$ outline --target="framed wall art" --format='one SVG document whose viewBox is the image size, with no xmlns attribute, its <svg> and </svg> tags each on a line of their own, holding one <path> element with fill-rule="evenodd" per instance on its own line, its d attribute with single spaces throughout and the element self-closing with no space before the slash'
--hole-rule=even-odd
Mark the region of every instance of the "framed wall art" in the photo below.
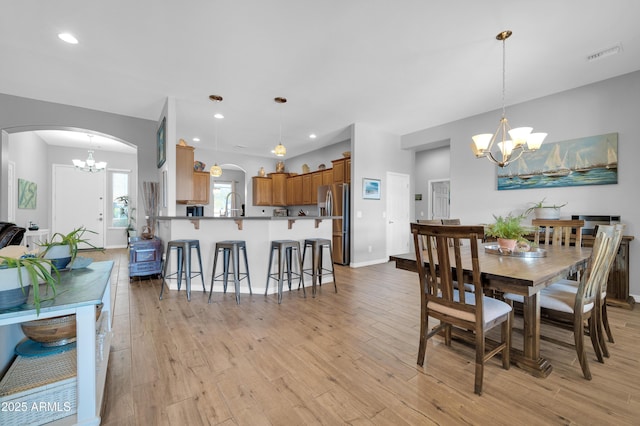
<svg viewBox="0 0 640 426">
<path fill-rule="evenodd" d="M 618 133 L 605 134 L 552 143 L 544 143 L 538 151 L 525 153 L 516 161 L 497 171 L 497 189 L 502 190 L 594 185 L 618 184 Z"/>
<path fill-rule="evenodd" d="M 380 187 L 381 181 L 378 179 L 363 178 L 363 196 L 362 194 L 363 199 L 367 199 L 380 200 Z"/>
<path fill-rule="evenodd" d="M 23 179 L 18 178 L 18 209 L 36 209 L 37 205 L 37 184 Z"/>
<path fill-rule="evenodd" d="M 157 167 L 160 168 L 165 163 L 166 159 L 166 117 L 163 117 L 162 121 L 157 131 Z"/>
</svg>

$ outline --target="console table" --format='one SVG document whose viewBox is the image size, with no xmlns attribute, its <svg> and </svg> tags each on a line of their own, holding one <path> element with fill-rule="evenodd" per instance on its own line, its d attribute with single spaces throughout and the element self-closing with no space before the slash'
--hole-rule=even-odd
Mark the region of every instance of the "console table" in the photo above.
<svg viewBox="0 0 640 426">
<path fill-rule="evenodd" d="M 27 230 L 24 235 L 24 237 L 21 244 L 29 248 L 29 249 L 33 249 L 38 242 L 44 241 L 48 239 L 50 235 L 49 229 L 39 229 L 37 230 Z"/>
<path fill-rule="evenodd" d="M 77 398 L 76 403 L 77 413 L 56 421 L 56 424 L 69 424 L 100 425 L 100 410 L 102 405 L 110 345 L 111 313 L 110 277 L 114 261 L 93 262 L 87 268 L 61 272 L 56 299 L 41 302 L 40 315 L 36 315 L 32 295 L 27 303 L 19 307 L 0 313 L 0 326 L 72 314 L 76 315 L 77 347 Z M 96 364 L 96 305 L 103 303 L 100 321 L 106 320 L 106 333 L 103 349 L 104 358 L 100 364 Z M 3 348 L 3 350 L 13 350 L 13 348 Z M 2 416 L 11 414 L 2 412 Z"/>
</svg>

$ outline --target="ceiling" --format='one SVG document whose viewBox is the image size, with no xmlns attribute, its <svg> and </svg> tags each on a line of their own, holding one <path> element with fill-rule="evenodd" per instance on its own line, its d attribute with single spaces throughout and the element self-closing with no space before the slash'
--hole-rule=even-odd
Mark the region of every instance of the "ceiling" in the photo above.
<svg viewBox="0 0 640 426">
<path fill-rule="evenodd" d="M 218 149 L 267 156 L 279 140 L 280 126 L 289 157 L 338 141 L 338 135 L 353 122 L 367 123 L 401 135 L 502 107 L 502 45 L 494 36 L 507 28 L 515 33 L 506 43 L 506 104 L 514 104 L 627 73 L 640 69 L 640 3 L 636 0 L 542 0 L 532 1 L 464 0 L 445 2 L 410 0 L 297 0 L 273 0 L 161 2 L 154 0 L 88 2 L 83 0 L 39 1 L 34 0 L 4 1 L 0 20 L 0 92 L 158 121 L 167 96 L 176 100 L 177 136 L 202 149 L 215 149 L 217 132 Z M 620 53 L 589 62 L 586 56 L 618 44 L 622 46 Z M 78 45 L 69 45 L 56 38 L 60 32 L 70 32 L 80 40 Z M 213 94 L 223 96 L 223 103 L 212 103 L 208 97 Z M 287 104 L 277 104 L 272 100 L 279 95 L 288 99 Z M 224 113 L 224 120 L 214 120 L 214 112 Z M 486 123 L 489 130 L 497 126 L 497 122 Z"/>
</svg>

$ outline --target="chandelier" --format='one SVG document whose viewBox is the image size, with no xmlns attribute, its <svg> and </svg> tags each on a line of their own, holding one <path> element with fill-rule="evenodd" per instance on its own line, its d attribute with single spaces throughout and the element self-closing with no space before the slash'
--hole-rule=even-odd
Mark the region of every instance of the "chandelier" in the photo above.
<svg viewBox="0 0 640 426">
<path fill-rule="evenodd" d="M 216 162 L 210 169 L 210 175 L 213 177 L 221 177 L 223 172 L 220 166 Z M 218 127 L 214 121 L 215 129 L 215 151 L 217 154 L 218 144 Z M 209 97 L 211 101 L 218 102 L 222 102 L 223 99 L 222 96 L 216 95 L 210 95 Z M 217 119 L 222 119 L 224 115 L 216 113 L 213 117 Z"/>
<path fill-rule="evenodd" d="M 506 30 L 499 33 L 496 37 L 497 40 L 502 41 L 503 47 L 502 99 L 502 116 L 498 128 L 494 134 L 479 134 L 472 137 L 473 142 L 471 145 L 472 150 L 476 158 L 486 158 L 500 167 L 504 167 L 512 162 L 517 160 L 526 152 L 532 152 L 538 150 L 548 133 L 531 133 L 533 129 L 530 127 L 522 127 L 511 129 L 507 120 L 505 110 L 505 75 L 506 53 L 505 42 L 512 34 L 511 30 Z M 506 139 L 508 135 L 511 139 Z"/>
<path fill-rule="evenodd" d="M 107 163 L 103 161 L 98 163 L 93 157 L 94 150 L 89 148 L 88 152 L 88 156 L 86 160 L 73 159 L 72 161 L 76 169 L 87 172 L 93 173 L 102 171 L 106 169 Z M 93 135 L 88 135 L 90 142 L 90 146 L 92 149 L 92 139 Z"/>
<path fill-rule="evenodd" d="M 286 155 L 286 149 L 284 145 L 282 143 L 282 118 L 280 118 L 280 131 L 279 142 L 278 144 L 273 151 L 275 155 L 281 157 Z M 283 104 L 287 102 L 287 99 L 283 97 L 277 97 L 273 100 L 279 104 Z"/>
</svg>

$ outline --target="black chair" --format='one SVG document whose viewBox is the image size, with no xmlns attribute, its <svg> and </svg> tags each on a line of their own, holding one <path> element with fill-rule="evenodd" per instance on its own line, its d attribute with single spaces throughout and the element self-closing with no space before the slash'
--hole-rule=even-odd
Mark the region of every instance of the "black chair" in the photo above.
<svg viewBox="0 0 640 426">
<path fill-rule="evenodd" d="M 13 223 L 7 222 L 0 222 L 0 248 L 2 248 L 11 245 L 20 245 L 24 236 L 26 229 L 18 226 Z"/>
</svg>

